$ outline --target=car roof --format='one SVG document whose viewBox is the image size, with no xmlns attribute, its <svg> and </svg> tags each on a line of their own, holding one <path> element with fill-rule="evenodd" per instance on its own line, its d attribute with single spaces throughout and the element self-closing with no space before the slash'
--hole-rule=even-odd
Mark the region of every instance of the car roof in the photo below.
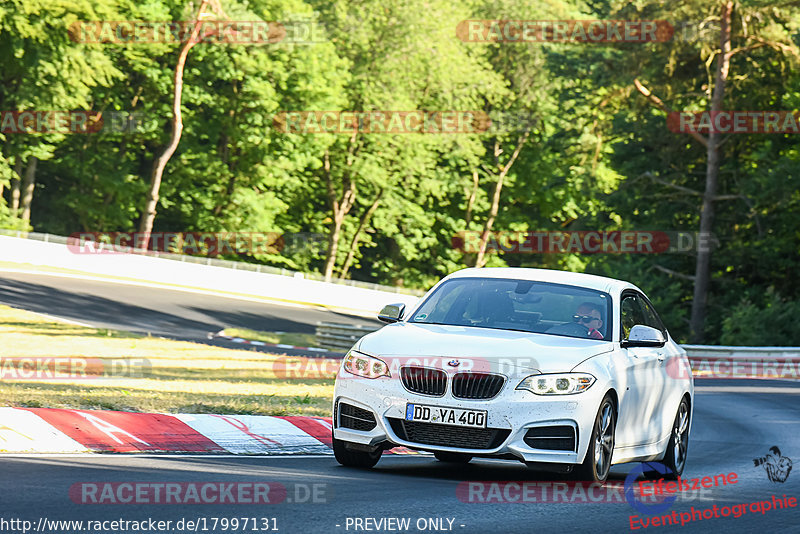
<svg viewBox="0 0 800 534">
<path fill-rule="evenodd" d="M 628 282 L 590 274 L 544 269 L 511 267 L 503 268 L 468 268 L 460 270 L 449 275 L 444 279 L 463 278 L 502 278 L 526 280 L 555 283 L 575 286 L 602 291 L 612 294 L 620 293 L 624 289 L 630 288 L 642 292 L 639 288 Z"/>
</svg>

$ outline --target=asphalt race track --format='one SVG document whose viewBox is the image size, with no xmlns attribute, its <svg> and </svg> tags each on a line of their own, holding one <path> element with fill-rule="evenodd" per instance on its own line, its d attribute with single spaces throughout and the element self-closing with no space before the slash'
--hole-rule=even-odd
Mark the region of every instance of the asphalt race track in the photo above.
<svg viewBox="0 0 800 534">
<path fill-rule="evenodd" d="M 515 462 L 477 460 L 465 467 L 445 465 L 428 456 L 384 457 L 375 469 L 367 471 L 339 467 L 332 457 L 206 457 L 97 455 L 93 456 L 0 456 L 0 518 L 28 519 L 36 525 L 40 518 L 51 520 L 170 520 L 174 523 L 183 518 L 194 521 L 204 518 L 208 533 L 215 517 L 222 533 L 220 518 L 275 518 L 279 533 L 351 532 L 402 532 L 398 530 L 375 529 L 375 523 L 362 523 L 358 530 L 353 518 L 411 518 L 409 532 L 438 532 L 431 525 L 447 527 L 452 519 L 452 531 L 465 533 L 608 532 L 630 532 L 629 516 L 646 517 L 626 502 L 492 503 L 462 502 L 455 491 L 461 481 L 564 481 L 564 476 L 536 473 Z M 800 386 L 772 381 L 749 381 L 699 380 L 690 449 L 685 477 L 697 478 L 734 472 L 739 476 L 735 484 L 703 491 L 678 501 L 658 516 L 701 509 L 770 500 L 773 496 L 800 497 L 800 472 L 791 472 L 785 483 L 770 482 L 763 467 L 755 467 L 752 459 L 765 455 L 771 446 L 778 446 L 785 457 L 800 459 Z M 286 500 L 273 504 L 76 504 L 69 497 L 69 487 L 82 482 L 138 482 L 143 483 L 200 482 L 278 482 L 287 489 Z M 697 520 L 682 526 L 659 526 L 641 530 L 664 532 L 799 532 L 800 508 L 787 508 L 727 517 Z M 639 464 L 626 464 L 612 468 L 612 480 L 622 484 L 628 471 Z M 417 530 L 416 521 L 445 517 L 441 523 L 428 523 L 425 530 Z M 308 490 L 317 492 L 314 501 Z"/>
<path fill-rule="evenodd" d="M 331 532 L 462 532 L 466 533 L 631 532 L 631 516 L 636 516 L 638 531 L 722 532 L 800 532 L 800 506 L 763 512 L 749 508 L 750 503 L 785 497 L 800 498 L 800 467 L 783 482 L 770 481 L 764 468 L 753 463 L 776 445 L 784 456 L 800 463 L 800 383 L 746 380 L 698 380 L 686 479 L 737 473 L 737 483 L 686 494 L 654 516 L 638 510 L 622 498 L 601 503 L 570 491 L 554 503 L 527 500 L 519 489 L 525 483 L 564 483 L 569 477 L 532 471 L 520 463 L 478 459 L 466 466 L 444 465 L 430 456 L 385 456 L 374 470 L 358 470 L 340 467 L 331 456 L 276 457 L 160 455 L 0 455 L 0 532 L 23 532 L 23 525 L 38 532 L 132 532 L 110 522 L 103 528 L 48 526 L 49 521 L 172 521 L 162 532 L 275 532 L 309 534 Z M 326 311 L 146 287 L 27 274 L 0 273 L 0 303 L 104 327 L 207 342 L 207 334 L 233 325 L 255 329 L 312 332 L 317 321 L 326 320 L 364 324 L 371 321 Z M 198 488 L 205 483 L 273 483 L 271 504 L 202 504 L 191 502 L 148 504 L 143 502 L 86 504 L 79 495 L 82 482 L 102 487 L 127 483 L 140 486 L 181 483 Z M 682 525 L 641 527 L 643 520 L 667 515 L 741 504 L 749 505 L 745 515 L 692 520 Z M 629 471 L 642 464 L 626 464 L 612 468 L 611 485 L 622 485 Z M 479 498 L 487 498 L 492 502 L 469 502 L 469 493 L 461 491 L 471 483 Z M 409 519 L 408 528 L 386 521 L 390 518 Z"/>
<path fill-rule="evenodd" d="M 0 271 L 0 303 L 35 312 L 48 314 L 104 328 L 115 329 L 185 340 L 209 343 L 208 334 L 229 327 L 242 327 L 256 330 L 313 333 L 317 322 L 324 321 L 352 324 L 382 324 L 375 320 L 338 313 L 329 310 L 231 298 L 169 289 L 62 277 L 43 274 L 12 273 Z M 213 344 L 239 348 L 243 347 L 223 340 L 213 340 Z M 280 352 L 299 353 L 303 351 L 282 350 Z M 259 350 L 271 351 L 276 349 L 258 347 Z"/>
</svg>

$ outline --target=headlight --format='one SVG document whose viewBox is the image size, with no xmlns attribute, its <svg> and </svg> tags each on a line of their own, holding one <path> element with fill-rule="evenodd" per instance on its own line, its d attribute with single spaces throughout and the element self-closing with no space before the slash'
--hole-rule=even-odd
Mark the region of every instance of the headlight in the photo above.
<svg viewBox="0 0 800 534">
<path fill-rule="evenodd" d="M 521 390 L 527 390 L 538 395 L 564 395 L 580 393 L 588 389 L 597 380 L 592 375 L 583 373 L 565 373 L 561 374 L 544 374 L 528 376 L 518 385 L 516 389 Z"/>
<path fill-rule="evenodd" d="M 343 369 L 352 374 L 372 379 L 384 376 L 389 377 L 390 375 L 388 364 L 379 359 L 352 350 L 344 357 Z"/>
</svg>

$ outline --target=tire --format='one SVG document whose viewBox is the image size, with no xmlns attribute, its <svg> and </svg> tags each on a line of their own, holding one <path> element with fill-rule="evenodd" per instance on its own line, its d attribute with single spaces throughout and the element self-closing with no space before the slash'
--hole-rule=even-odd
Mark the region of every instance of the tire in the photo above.
<svg viewBox="0 0 800 534">
<path fill-rule="evenodd" d="M 615 430 L 616 426 L 616 414 L 614 402 L 611 396 L 606 395 L 601 403 L 593 425 L 589 445 L 584 462 L 576 469 L 576 475 L 582 480 L 594 482 L 605 482 L 609 473 L 613 455 Z"/>
<path fill-rule="evenodd" d="M 380 459 L 382 452 L 380 449 L 374 452 L 359 451 L 347 449 L 345 441 L 339 440 L 334 437 L 332 441 L 335 458 L 341 465 L 349 467 L 362 468 L 371 468 L 375 466 Z"/>
<path fill-rule="evenodd" d="M 470 462 L 473 457 L 467 454 L 441 451 L 437 451 L 433 453 L 437 460 L 442 462 L 458 464 L 466 464 Z"/>
<path fill-rule="evenodd" d="M 689 403 L 684 396 L 679 406 L 665 454 L 664 458 L 660 463 L 667 468 L 667 472 L 662 478 L 674 480 L 683 473 L 688 453 L 690 416 Z"/>
</svg>

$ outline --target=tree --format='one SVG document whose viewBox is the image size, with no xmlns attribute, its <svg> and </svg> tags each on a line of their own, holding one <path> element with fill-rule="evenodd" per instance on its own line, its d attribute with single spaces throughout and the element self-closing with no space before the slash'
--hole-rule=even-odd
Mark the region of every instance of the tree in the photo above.
<svg viewBox="0 0 800 534">
<path fill-rule="evenodd" d="M 84 108 L 89 104 L 91 91 L 99 85 L 107 85 L 122 75 L 99 46 L 90 44 L 77 46 L 70 39 L 70 27 L 75 20 L 114 19 L 115 11 L 113 2 L 92 2 L 81 0 L 70 3 L 54 3 L 44 0 L 9 0 L 0 10 L 0 111 L 30 111 L 47 112 L 57 110 L 66 111 Z M 26 226 L 30 218 L 39 162 L 50 159 L 56 147 L 65 138 L 63 133 L 4 134 L 0 162 L 0 180 L 10 180 L 11 216 L 21 215 L 22 226 Z M 9 164 L 14 160 L 13 170 Z"/>
<path fill-rule="evenodd" d="M 202 39 L 210 37 L 210 34 L 201 35 L 202 27 L 202 21 L 212 15 L 205 10 L 209 8 L 224 21 L 227 17 L 216 0 L 202 0 L 194 20 L 194 26 L 187 41 L 182 46 L 175 66 L 173 96 L 173 116 L 170 142 L 159 157 L 154 161 L 147 198 L 140 223 L 139 230 L 143 237 L 142 242 L 142 249 L 147 249 L 155 217 L 162 177 L 165 167 L 177 148 L 183 131 L 183 125 L 181 105 L 183 90 L 183 78 L 185 65 L 189 51 Z"/>
<path fill-rule="evenodd" d="M 703 20 L 717 20 L 719 31 L 718 44 L 709 50 L 701 48 L 701 54 L 709 57 L 703 64 L 711 64 L 711 60 L 716 58 L 714 71 L 705 88 L 710 116 L 715 117 L 723 110 L 732 60 L 738 55 L 745 55 L 756 49 L 767 48 L 776 51 L 780 54 L 797 53 L 797 46 L 793 47 L 779 18 L 773 19 L 775 12 L 770 14 L 761 6 L 749 7 L 741 5 L 738 11 L 738 20 L 734 19 L 734 1 L 726 0 L 715 6 L 719 11 L 718 17 L 711 14 Z M 721 200 L 742 199 L 740 195 L 718 195 L 720 170 L 723 159 L 721 145 L 728 140 L 712 127 L 706 137 L 697 132 L 691 132 L 692 137 L 701 143 L 706 150 L 706 163 L 704 191 L 697 194 L 702 200 L 699 217 L 699 236 L 711 236 L 714 229 L 715 204 Z M 704 341 L 708 300 L 711 290 L 712 246 L 698 247 L 696 256 L 691 317 L 689 325 L 691 342 L 698 343 Z M 636 90 L 658 109 L 667 112 L 673 111 L 667 105 L 637 78 L 632 81 Z M 785 41 L 767 39 L 762 34 L 774 34 L 776 30 L 782 30 Z M 661 181 L 664 185 L 692 194 L 694 190 Z M 765 21 L 761 24 L 747 23 L 751 20 Z M 731 43 L 735 40 L 742 45 L 733 48 Z M 707 23 L 699 21 L 698 25 L 702 28 Z M 742 68 L 753 69 L 749 65 Z"/>
</svg>

